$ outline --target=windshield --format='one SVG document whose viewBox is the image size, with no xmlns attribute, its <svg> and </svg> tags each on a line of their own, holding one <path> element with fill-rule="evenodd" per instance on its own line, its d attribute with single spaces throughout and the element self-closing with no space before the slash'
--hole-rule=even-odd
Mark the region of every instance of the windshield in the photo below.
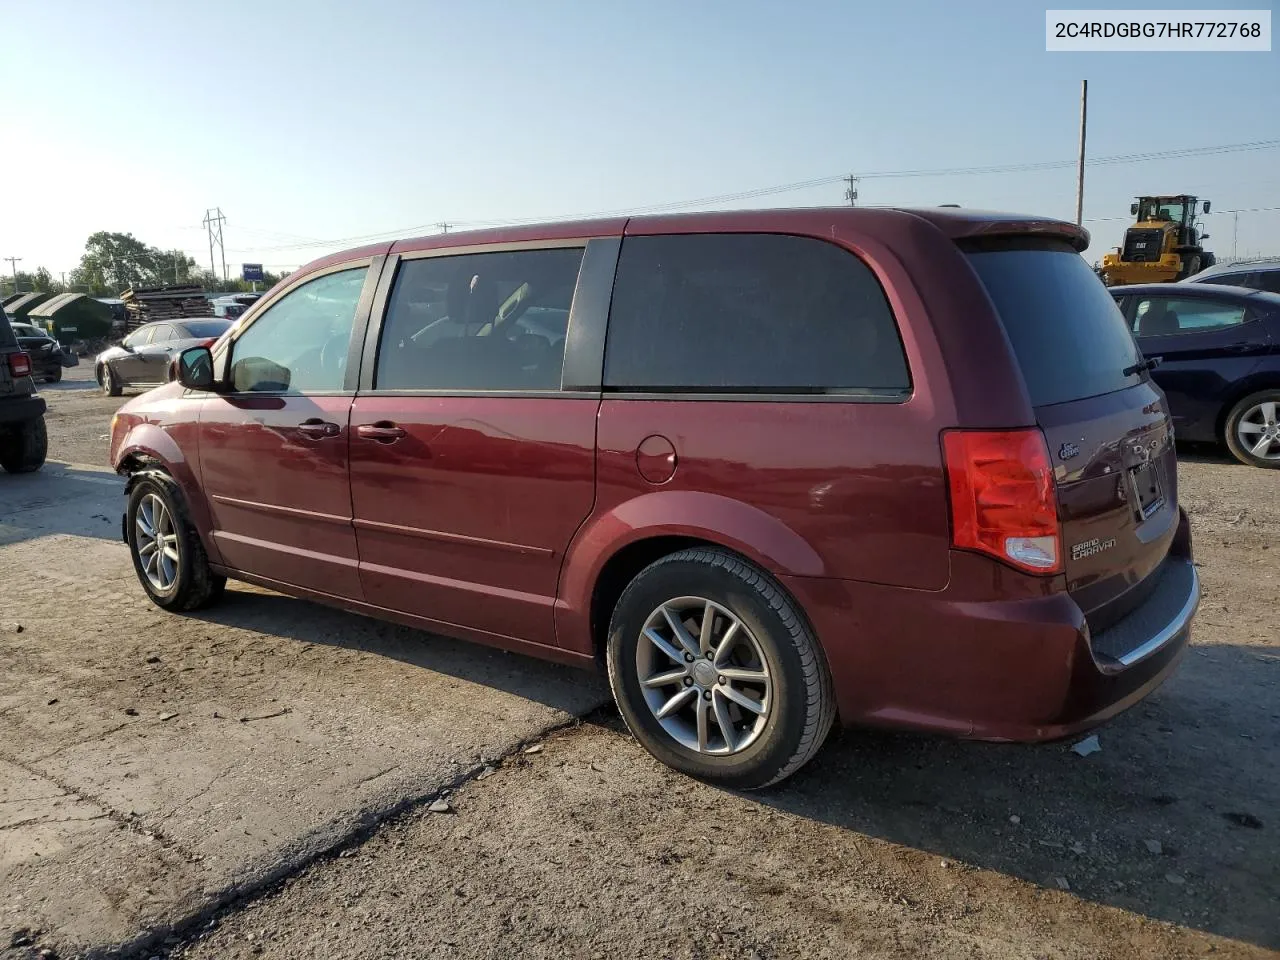
<svg viewBox="0 0 1280 960">
<path fill-rule="evenodd" d="M 205 321 L 188 321 L 183 325 L 192 338 L 208 338 L 219 337 L 231 326 L 231 322 L 226 320 L 209 320 Z"/>
<path fill-rule="evenodd" d="M 1179 222 L 1183 220 L 1186 208 L 1184 203 L 1155 199 L 1148 199 L 1142 203 L 1138 218 L 1143 221 L 1172 221 Z"/>
<path fill-rule="evenodd" d="M 1034 406 L 1059 403 L 1112 392 L 1139 383 L 1142 374 L 1123 372 L 1139 362 L 1140 354 L 1118 305 L 1082 257 L 1068 247 L 1059 244 L 971 253 L 969 258 L 997 309 L 1015 352 Z"/>
</svg>

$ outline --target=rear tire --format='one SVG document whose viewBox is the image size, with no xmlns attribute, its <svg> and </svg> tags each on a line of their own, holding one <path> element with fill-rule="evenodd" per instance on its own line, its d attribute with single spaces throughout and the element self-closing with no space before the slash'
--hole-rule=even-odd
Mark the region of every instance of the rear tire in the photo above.
<svg viewBox="0 0 1280 960">
<path fill-rule="evenodd" d="M 624 720 L 638 741 L 660 761 L 691 776 L 732 789 L 759 789 L 782 781 L 808 762 L 824 742 L 834 719 L 834 692 L 825 659 L 807 622 L 777 583 L 764 572 L 736 556 L 715 549 L 696 548 L 669 555 L 645 568 L 624 591 L 613 613 L 606 652 L 610 684 Z"/>
<path fill-rule="evenodd" d="M 1280 389 L 1266 389 L 1247 396 L 1233 406 L 1224 423 L 1224 439 L 1232 455 L 1242 463 L 1258 467 L 1280 469 Z"/>
<path fill-rule="evenodd" d="M 25 473 L 37 471 L 44 464 L 47 454 L 47 433 L 44 419 L 43 416 L 16 424 L 6 428 L 0 428 L 0 466 L 8 473 Z"/>
<path fill-rule="evenodd" d="M 192 611 L 208 606 L 220 598 L 225 589 L 226 578 L 213 573 L 198 532 L 190 520 L 186 503 L 178 484 L 167 474 L 151 470 L 136 480 L 130 493 L 126 515 L 127 538 L 136 573 L 145 591 L 155 604 L 172 612 Z"/>
<path fill-rule="evenodd" d="M 60 382 L 63 376 L 63 372 L 61 366 L 53 370 L 46 375 L 45 380 L 46 383 L 55 383 Z"/>
<path fill-rule="evenodd" d="M 101 389 L 104 395 L 112 397 L 117 397 L 121 395 L 122 389 L 117 378 L 109 364 L 106 364 L 100 369 L 98 379 Z"/>
</svg>

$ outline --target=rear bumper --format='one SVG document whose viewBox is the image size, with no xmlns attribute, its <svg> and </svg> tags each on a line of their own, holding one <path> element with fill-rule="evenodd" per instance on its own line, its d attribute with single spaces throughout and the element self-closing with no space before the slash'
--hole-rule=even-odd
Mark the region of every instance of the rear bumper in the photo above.
<svg viewBox="0 0 1280 960">
<path fill-rule="evenodd" d="M 30 420 L 42 416 L 46 410 L 46 404 L 43 398 L 35 395 L 30 395 L 18 398 L 8 398 L 0 399 L 0 424 L 8 424 Z"/>
<path fill-rule="evenodd" d="M 1092 638 L 1083 613 L 1066 592 L 1048 592 L 1050 584 L 1023 577 L 968 554 L 954 554 L 952 582 L 945 591 L 933 593 L 844 581 L 786 577 L 784 582 L 807 612 L 823 644 L 832 673 L 841 720 L 845 725 L 874 725 L 938 732 L 980 739 L 1023 741 L 1051 740 L 1093 727 L 1132 706 L 1162 684 L 1175 669 L 1190 639 L 1190 627 L 1199 598 L 1199 582 L 1191 559 L 1189 530 L 1184 514 L 1167 564 L 1174 565 L 1170 590 L 1155 591 L 1142 606 L 1104 633 Z M 1020 595 L 996 601 L 969 598 L 994 595 Z"/>
</svg>

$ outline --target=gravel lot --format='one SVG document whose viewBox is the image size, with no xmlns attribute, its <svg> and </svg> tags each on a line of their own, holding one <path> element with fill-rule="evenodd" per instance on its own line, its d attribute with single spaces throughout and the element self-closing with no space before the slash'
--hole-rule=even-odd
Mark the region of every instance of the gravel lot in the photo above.
<svg viewBox="0 0 1280 960">
<path fill-rule="evenodd" d="M 727 794 L 659 767 L 623 731 L 597 680 L 578 673 L 357 618 L 242 586 L 222 605 L 197 618 L 172 617 L 145 603 L 119 539 L 120 486 L 102 465 L 108 416 L 122 402 L 97 395 L 84 365 L 48 392 L 51 457 L 86 468 L 51 465 L 38 479 L 0 476 L 0 957 L 89 954 L 202 957 L 936 957 L 1034 958 L 1272 956 L 1280 946 L 1280 474 L 1237 466 L 1211 451 L 1184 451 L 1181 495 L 1194 523 L 1205 593 L 1193 647 L 1173 681 L 1099 732 L 1103 751 L 1081 759 L 1065 743 L 1035 747 L 959 743 L 915 736 L 845 731 L 789 784 L 762 795 Z M 448 812 L 429 810 L 444 795 Z"/>
</svg>

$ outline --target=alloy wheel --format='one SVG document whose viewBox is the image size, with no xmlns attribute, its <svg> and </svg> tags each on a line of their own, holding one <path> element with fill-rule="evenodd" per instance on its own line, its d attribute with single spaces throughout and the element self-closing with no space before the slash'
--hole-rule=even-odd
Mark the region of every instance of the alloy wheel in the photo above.
<svg viewBox="0 0 1280 960">
<path fill-rule="evenodd" d="M 1277 409 L 1280 405 L 1275 401 L 1265 401 L 1251 407 L 1240 416 L 1236 424 L 1236 436 L 1241 447 L 1255 457 L 1265 460 L 1280 460 L 1280 423 L 1277 419 Z"/>
<path fill-rule="evenodd" d="M 176 581 L 180 557 L 177 533 L 171 512 L 160 497 L 154 494 L 148 494 L 140 500 L 135 517 L 136 541 L 135 547 L 145 575 L 153 587 L 160 591 L 168 591 Z"/>
<path fill-rule="evenodd" d="M 728 756 L 745 750 L 757 739 L 766 726 L 772 706 L 772 678 L 760 644 L 740 618 L 725 606 L 705 598 L 687 596 L 670 599 L 655 609 L 646 620 L 636 650 L 636 669 L 646 704 L 665 732 L 686 748 L 701 754 Z"/>
</svg>

